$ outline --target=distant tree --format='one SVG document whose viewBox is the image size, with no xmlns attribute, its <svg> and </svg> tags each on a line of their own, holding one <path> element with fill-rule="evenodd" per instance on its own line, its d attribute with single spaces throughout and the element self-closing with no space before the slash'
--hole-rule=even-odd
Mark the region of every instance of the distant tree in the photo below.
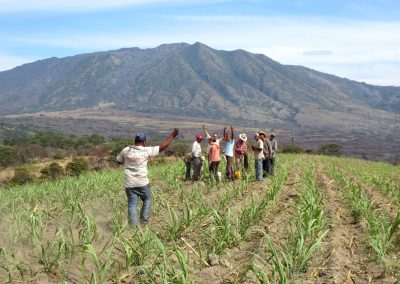
<svg viewBox="0 0 400 284">
<path fill-rule="evenodd" d="M 284 153 L 304 153 L 305 151 L 305 149 L 299 146 L 293 145 L 283 145 L 281 152 Z"/>
<path fill-rule="evenodd" d="M 191 148 L 191 147 L 190 143 L 183 141 L 177 141 L 171 145 L 165 152 L 164 154 L 167 156 L 183 156 L 189 152 L 190 152 Z"/>
<path fill-rule="evenodd" d="M 40 170 L 41 176 L 42 178 L 53 179 L 53 180 L 58 178 L 62 176 L 64 174 L 64 170 L 61 165 L 55 162 L 52 163 Z"/>
<path fill-rule="evenodd" d="M 71 162 L 69 162 L 66 166 L 66 171 L 68 175 L 74 176 L 78 176 L 82 174 L 84 172 L 88 170 L 88 163 L 84 158 L 80 157 L 74 157 Z"/>
<path fill-rule="evenodd" d="M 18 184 L 20 185 L 32 182 L 34 181 L 34 176 L 30 168 L 26 165 L 22 166 L 19 166 L 14 169 L 14 175 L 12 179 L 11 180 L 12 183 Z"/>
<path fill-rule="evenodd" d="M 132 145 L 133 143 L 134 142 L 130 139 L 119 139 L 115 138 L 117 139 L 113 139 L 113 145 L 111 146 L 111 150 L 109 151 L 108 160 L 111 164 L 116 163 L 116 158 L 119 153 L 128 145 Z"/>
<path fill-rule="evenodd" d="M 18 161 L 17 154 L 16 150 L 12 147 L 0 145 L 0 167 L 5 167 L 13 165 L 17 163 Z"/>
<path fill-rule="evenodd" d="M 320 144 L 319 149 L 319 153 L 325 155 L 330 155 L 332 156 L 339 155 L 341 150 L 342 146 L 337 144 Z"/>
<path fill-rule="evenodd" d="M 90 149 L 89 150 L 87 154 L 94 160 L 96 164 L 95 166 L 95 170 L 99 170 L 103 168 L 107 157 L 108 157 L 109 153 L 109 151 L 108 147 L 102 147 L 98 146 Z"/>
</svg>

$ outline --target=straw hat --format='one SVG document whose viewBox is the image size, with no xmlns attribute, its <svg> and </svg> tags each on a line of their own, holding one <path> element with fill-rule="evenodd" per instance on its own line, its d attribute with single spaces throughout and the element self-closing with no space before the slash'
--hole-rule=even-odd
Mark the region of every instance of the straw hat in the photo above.
<svg viewBox="0 0 400 284">
<path fill-rule="evenodd" d="M 239 137 L 242 141 L 246 142 L 247 141 L 247 137 L 245 133 L 241 133 L 240 135 L 239 133 Z"/>
<path fill-rule="evenodd" d="M 264 135 L 264 137 L 267 137 L 267 134 L 263 131 L 261 131 L 257 134 L 262 135 Z"/>
</svg>

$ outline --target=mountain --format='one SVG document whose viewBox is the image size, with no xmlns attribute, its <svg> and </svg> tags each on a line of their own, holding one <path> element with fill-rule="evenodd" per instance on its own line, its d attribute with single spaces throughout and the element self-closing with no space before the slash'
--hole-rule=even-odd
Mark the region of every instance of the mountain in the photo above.
<svg viewBox="0 0 400 284">
<path fill-rule="evenodd" d="M 112 51 L 92 53 L 63 58 L 51 58 L 23 65 L 8 71 L 0 72 L 0 115 L 18 114 L 45 111 L 59 111 L 86 108 L 104 108 L 137 112 L 142 112 L 193 117 L 203 117 L 235 122 L 262 123 L 275 127 L 326 129 L 380 133 L 400 133 L 400 87 L 389 87 L 375 86 L 338 77 L 300 66 L 283 65 L 261 54 L 253 54 L 243 50 L 227 51 L 213 49 L 201 43 L 190 44 L 180 43 L 163 45 L 150 49 L 128 48 Z"/>
</svg>

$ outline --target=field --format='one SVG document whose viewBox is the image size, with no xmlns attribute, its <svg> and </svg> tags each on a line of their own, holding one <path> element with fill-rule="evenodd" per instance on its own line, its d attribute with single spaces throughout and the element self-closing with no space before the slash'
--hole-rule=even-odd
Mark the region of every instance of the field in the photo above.
<svg viewBox="0 0 400 284">
<path fill-rule="evenodd" d="M 153 195 L 153 214 L 150 225 L 136 228 L 127 227 L 127 203 L 123 185 L 123 168 L 87 174 L 76 178 L 67 178 L 0 190 L 0 282 L 25 283 L 328 283 L 397 283 L 400 279 L 400 214 L 400 167 L 384 163 L 369 162 L 353 159 L 306 155 L 280 154 L 278 158 L 275 176 L 260 182 L 254 182 L 254 172 L 245 173 L 239 181 L 216 184 L 205 177 L 197 183 L 183 181 L 184 165 L 182 161 L 152 160 L 150 172 Z"/>
</svg>

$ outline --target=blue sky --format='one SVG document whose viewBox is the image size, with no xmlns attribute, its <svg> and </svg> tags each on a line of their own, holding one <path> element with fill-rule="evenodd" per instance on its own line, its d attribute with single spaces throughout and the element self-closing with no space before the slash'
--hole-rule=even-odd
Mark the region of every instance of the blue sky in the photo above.
<svg viewBox="0 0 400 284">
<path fill-rule="evenodd" d="M 66 1 L 42 0 L 0 0 L 0 71 L 7 70 L 19 65 L 41 59 L 52 57 L 63 57 L 83 53 L 131 47 L 149 48 L 165 43 L 183 42 L 192 43 L 199 41 L 213 48 L 228 50 L 243 49 L 256 53 L 262 53 L 284 64 L 302 65 L 321 71 L 356 80 L 379 85 L 400 85 L 400 1 L 394 0 L 371 1 L 367 0 L 320 1 L 314 0 L 251 0 L 247 1 L 209 0 L 73 0 Z"/>
</svg>

